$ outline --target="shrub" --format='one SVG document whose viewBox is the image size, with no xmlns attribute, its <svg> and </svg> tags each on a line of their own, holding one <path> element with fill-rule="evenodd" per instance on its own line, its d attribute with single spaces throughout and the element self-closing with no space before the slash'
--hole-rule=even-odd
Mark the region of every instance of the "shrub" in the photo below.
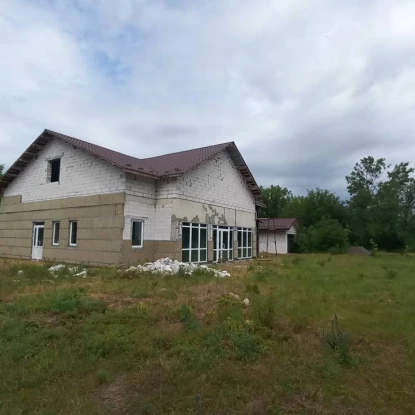
<svg viewBox="0 0 415 415">
<path fill-rule="evenodd" d="M 303 231 L 299 233 L 297 241 L 302 252 L 329 252 L 333 253 L 337 250 L 345 250 L 349 243 L 348 238 L 349 230 L 343 227 L 340 222 L 334 219 L 328 219 L 324 218 L 316 224 L 303 229 Z"/>
</svg>

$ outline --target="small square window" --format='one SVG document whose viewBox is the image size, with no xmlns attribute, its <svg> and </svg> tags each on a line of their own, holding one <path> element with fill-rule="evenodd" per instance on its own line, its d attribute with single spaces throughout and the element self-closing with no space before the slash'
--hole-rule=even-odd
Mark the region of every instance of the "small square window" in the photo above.
<svg viewBox="0 0 415 415">
<path fill-rule="evenodd" d="M 132 246 L 133 248 L 142 247 L 143 245 L 143 222 L 141 221 L 132 221 Z"/>
<path fill-rule="evenodd" d="M 59 245 L 60 235 L 60 222 L 53 222 L 53 232 L 52 243 L 54 246 L 58 246 Z"/>
<path fill-rule="evenodd" d="M 72 246 L 77 246 L 77 221 L 70 221 L 70 232 L 69 245 Z"/>
<path fill-rule="evenodd" d="M 60 178 L 60 174 L 61 160 L 59 157 L 58 159 L 50 160 L 49 163 L 48 169 L 49 181 L 52 182 L 59 182 Z"/>
</svg>

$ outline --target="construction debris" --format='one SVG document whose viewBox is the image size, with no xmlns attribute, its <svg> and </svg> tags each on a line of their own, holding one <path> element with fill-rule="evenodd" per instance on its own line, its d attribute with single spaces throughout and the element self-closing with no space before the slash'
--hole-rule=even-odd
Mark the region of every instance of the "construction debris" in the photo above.
<svg viewBox="0 0 415 415">
<path fill-rule="evenodd" d="M 69 268 L 67 268 L 67 266 L 63 264 L 59 264 L 49 268 L 48 271 L 55 277 L 57 277 L 57 274 L 59 271 L 66 270 L 71 274 L 76 277 L 79 277 L 86 278 L 88 273 L 87 269 L 77 266 Z"/>
<path fill-rule="evenodd" d="M 203 271 L 213 276 L 223 278 L 230 277 L 229 272 L 223 271 L 208 267 L 207 265 L 201 265 L 193 263 L 185 263 L 174 260 L 167 258 L 158 259 L 154 262 L 150 262 L 143 265 L 139 265 L 135 267 L 133 265 L 125 272 L 130 273 L 141 273 L 150 272 L 154 274 L 171 275 L 182 273 L 185 275 L 191 275 L 197 270 Z"/>
<path fill-rule="evenodd" d="M 60 265 L 56 265 L 49 268 L 48 270 L 50 273 L 54 273 L 63 269 L 66 267 L 64 264 L 58 264 Z"/>
<path fill-rule="evenodd" d="M 250 302 L 248 298 L 247 298 L 243 300 L 242 303 L 245 307 L 248 307 L 250 304 Z"/>
</svg>

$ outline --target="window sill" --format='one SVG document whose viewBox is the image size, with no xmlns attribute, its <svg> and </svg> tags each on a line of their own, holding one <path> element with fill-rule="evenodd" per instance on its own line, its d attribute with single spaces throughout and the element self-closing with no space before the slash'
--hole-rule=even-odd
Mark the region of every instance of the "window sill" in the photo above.
<svg viewBox="0 0 415 415">
<path fill-rule="evenodd" d="M 59 247 L 60 245 L 61 244 L 57 244 L 53 243 L 52 246 L 55 247 Z"/>
<path fill-rule="evenodd" d="M 132 246 L 131 248 L 134 250 L 143 249 L 143 246 Z"/>
</svg>

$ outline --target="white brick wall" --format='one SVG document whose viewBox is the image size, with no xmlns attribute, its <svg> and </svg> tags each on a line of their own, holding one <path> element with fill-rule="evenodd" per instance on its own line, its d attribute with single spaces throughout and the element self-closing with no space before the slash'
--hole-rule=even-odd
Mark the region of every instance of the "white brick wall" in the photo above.
<svg viewBox="0 0 415 415">
<path fill-rule="evenodd" d="M 28 202 L 98 194 L 122 192 L 125 188 L 125 177 L 123 172 L 118 168 L 81 150 L 77 149 L 58 139 L 54 139 L 43 148 L 36 159 L 31 162 L 16 178 L 4 192 L 4 196 L 22 195 L 22 202 Z M 61 165 L 60 182 L 47 183 L 48 159 L 61 157 Z"/>
<path fill-rule="evenodd" d="M 171 203 L 164 203 L 164 201 L 156 202 L 156 180 L 143 177 L 135 177 L 131 175 L 127 175 L 126 188 L 125 216 L 126 216 L 123 234 L 123 239 L 128 241 L 131 237 L 131 219 L 142 219 L 144 222 L 144 240 L 171 240 L 171 216 L 172 214 Z"/>
<path fill-rule="evenodd" d="M 157 197 L 164 198 L 181 198 L 193 201 L 244 211 L 255 212 L 255 207 L 253 195 L 249 190 L 242 176 L 234 164 L 227 151 L 224 151 L 213 158 L 205 162 L 198 168 L 180 177 L 159 182 L 157 192 Z"/>
<path fill-rule="evenodd" d="M 126 177 L 126 193 L 130 195 L 138 196 L 151 199 L 150 203 L 154 204 L 155 199 L 156 195 L 156 180 L 154 179 L 127 174 Z"/>
</svg>

